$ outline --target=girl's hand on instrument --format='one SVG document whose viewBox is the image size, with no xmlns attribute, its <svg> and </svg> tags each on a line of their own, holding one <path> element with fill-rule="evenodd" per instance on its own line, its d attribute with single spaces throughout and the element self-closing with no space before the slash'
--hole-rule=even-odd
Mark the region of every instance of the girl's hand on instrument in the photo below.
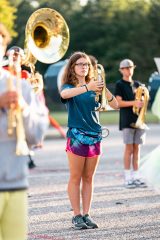
<svg viewBox="0 0 160 240">
<path fill-rule="evenodd" d="M 94 79 L 92 80 L 87 84 L 88 90 L 97 92 L 101 92 L 104 86 L 104 82 L 102 81 L 96 81 L 98 80 L 95 81 Z"/>
</svg>

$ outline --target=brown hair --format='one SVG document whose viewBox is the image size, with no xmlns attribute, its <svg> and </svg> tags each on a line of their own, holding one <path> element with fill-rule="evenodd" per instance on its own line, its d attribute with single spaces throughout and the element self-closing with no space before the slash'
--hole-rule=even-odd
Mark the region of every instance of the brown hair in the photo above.
<svg viewBox="0 0 160 240">
<path fill-rule="evenodd" d="M 98 65 L 98 60 L 96 59 L 97 58 L 92 55 L 89 55 L 89 57 L 91 61 L 92 66 L 95 68 L 96 68 L 97 63 Z"/>
<path fill-rule="evenodd" d="M 10 34 L 9 33 L 7 29 L 4 25 L 5 24 L 0 23 L 0 34 L 2 35 L 3 39 L 3 44 L 7 46 L 10 42 L 11 40 Z"/>
<path fill-rule="evenodd" d="M 89 66 L 89 70 L 85 80 L 87 84 L 91 79 L 93 75 L 93 68 L 91 64 L 90 58 L 89 57 L 86 53 L 82 52 L 76 52 L 72 54 L 65 68 L 64 73 L 62 77 L 62 85 L 65 84 L 71 84 L 75 86 L 79 85 L 78 84 L 78 79 L 76 77 L 74 69 L 76 61 L 81 58 L 83 58 L 87 59 L 88 63 L 90 64 Z"/>
</svg>

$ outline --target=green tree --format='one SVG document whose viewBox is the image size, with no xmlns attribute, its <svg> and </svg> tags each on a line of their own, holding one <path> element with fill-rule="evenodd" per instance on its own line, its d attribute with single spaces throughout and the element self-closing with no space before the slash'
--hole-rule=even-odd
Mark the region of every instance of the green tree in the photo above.
<svg viewBox="0 0 160 240">
<path fill-rule="evenodd" d="M 10 4 L 13 6 L 18 7 L 18 5 L 23 1 L 21 0 L 9 0 Z"/>
<path fill-rule="evenodd" d="M 107 78 L 107 82 L 115 82 L 116 79 L 120 77 L 118 70 L 120 60 L 124 58 L 131 58 L 136 63 L 137 67 L 135 73 L 135 78 L 147 82 L 150 75 L 155 70 L 155 65 L 153 59 L 157 54 L 160 47 L 160 31 L 158 26 L 160 18 L 159 12 L 160 8 L 160 0 L 143 0 L 139 1 L 135 0 L 88 0 L 88 4 L 82 7 L 79 3 L 79 0 L 54 0 L 50 1 L 46 0 L 38 0 L 39 5 L 38 8 L 47 7 L 57 10 L 64 18 L 69 26 L 70 34 L 70 43 L 69 48 L 64 57 L 66 58 L 75 51 L 80 50 L 96 56 L 101 64 L 105 67 Z M 30 1 L 16 0 L 16 7 L 18 3 L 18 9 L 15 29 L 18 35 L 12 43 L 24 47 L 25 32 L 25 28 L 27 21 L 30 16 L 37 8 L 34 8 Z M 39 69 L 43 71 L 49 66 L 39 63 L 37 64 L 40 65 Z M 1 0 L 6 2 L 6 0 Z"/>
<path fill-rule="evenodd" d="M 0 9 L 0 22 L 1 22 L 6 26 L 10 33 L 12 37 L 15 37 L 16 35 L 15 27 L 14 23 L 16 18 L 16 14 L 15 16 L 17 10 L 16 9 L 16 8 L 12 6 L 8 0 L 1 0 Z"/>
<path fill-rule="evenodd" d="M 153 69 L 153 59 L 154 55 L 153 46 L 155 40 L 152 40 L 153 29 L 153 25 L 148 17 L 151 10 L 152 5 L 160 5 L 159 1 L 149 1 L 143 0 L 139 1 L 133 0 L 112 0 L 108 1 L 102 0 L 89 0 L 87 5 L 77 13 L 72 16 L 71 32 L 73 33 L 71 43 L 71 48 L 83 50 L 98 57 L 99 62 L 103 64 L 108 74 L 108 81 L 112 82 L 119 77 L 118 69 L 119 67 L 119 61 L 124 58 L 132 58 L 136 63 L 138 65 L 134 76 L 145 82 L 147 81 L 149 76 Z M 157 29 L 156 36 L 159 30 Z M 158 7 L 157 9 L 157 15 L 158 13 Z"/>
</svg>

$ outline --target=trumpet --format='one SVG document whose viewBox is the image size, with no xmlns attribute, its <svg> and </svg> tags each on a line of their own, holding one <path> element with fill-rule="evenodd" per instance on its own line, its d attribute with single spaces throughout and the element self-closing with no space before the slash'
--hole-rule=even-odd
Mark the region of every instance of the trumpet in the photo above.
<svg viewBox="0 0 160 240">
<path fill-rule="evenodd" d="M 98 111 L 107 111 L 108 99 L 107 101 L 106 94 L 106 87 L 105 76 L 105 72 L 103 66 L 101 64 L 97 64 L 97 67 L 95 71 L 95 79 L 99 81 L 103 81 L 104 83 L 104 84 L 101 94 L 97 93 L 96 94 L 95 100 L 98 102 L 100 102 L 100 106 L 95 110 Z"/>
<path fill-rule="evenodd" d="M 136 100 L 140 100 L 144 102 L 144 104 L 142 108 L 139 108 L 135 106 L 133 106 L 133 111 L 137 116 L 138 114 L 138 117 L 136 123 L 132 123 L 131 126 L 135 128 L 145 129 L 148 128 L 146 124 L 145 123 L 145 117 L 147 110 L 148 103 L 149 99 L 149 92 L 147 88 L 143 85 L 141 86 L 139 86 L 136 90 L 135 98 Z"/>
<path fill-rule="evenodd" d="M 17 156 L 22 155 L 28 155 L 29 153 L 29 149 L 26 140 L 25 136 L 25 132 L 23 124 L 23 120 L 22 111 L 20 107 L 21 106 L 14 106 L 12 103 L 8 111 L 8 135 L 11 136 L 12 136 L 14 132 L 14 128 L 16 131 L 16 137 L 17 141 L 16 146 L 16 154 Z M 16 90 L 18 94 L 18 96 L 21 96 L 22 95 L 21 88 L 21 67 L 19 62 L 17 57 L 17 61 L 13 61 L 12 56 L 13 58 L 13 54 L 12 53 L 9 57 L 9 70 L 11 74 L 8 79 L 7 81 L 8 85 L 8 91 L 12 91 L 14 89 L 13 82 L 13 76 L 16 72 Z"/>
</svg>

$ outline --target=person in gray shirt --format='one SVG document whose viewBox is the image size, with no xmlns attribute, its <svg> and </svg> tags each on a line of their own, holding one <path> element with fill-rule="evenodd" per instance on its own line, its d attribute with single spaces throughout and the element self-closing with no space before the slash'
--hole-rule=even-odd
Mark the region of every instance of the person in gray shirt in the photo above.
<svg viewBox="0 0 160 240">
<path fill-rule="evenodd" d="M 8 32 L 4 25 L 0 23 L 0 239 L 5 240 L 23 240 L 27 239 L 27 195 L 28 181 L 27 177 L 28 173 L 28 154 L 27 150 L 23 153 L 25 145 L 24 144 L 21 148 L 22 153 L 16 153 L 16 149 L 18 138 L 18 134 L 24 131 L 25 139 L 28 147 L 34 146 L 43 141 L 44 135 L 48 126 L 48 114 L 37 104 L 35 95 L 30 84 L 26 80 L 21 80 L 21 95 L 16 89 L 16 76 L 11 75 L 10 72 L 2 68 L 2 62 L 6 49 L 7 45 L 10 41 L 10 37 Z M 9 115 L 12 106 L 13 112 L 18 109 L 18 113 L 15 118 L 17 121 L 17 126 L 13 129 L 13 133 L 10 137 L 8 134 L 8 126 L 10 122 Z M 13 89 L 8 89 L 8 79 L 12 79 Z M 19 112 L 20 114 L 22 126 L 18 127 L 18 122 Z"/>
</svg>

